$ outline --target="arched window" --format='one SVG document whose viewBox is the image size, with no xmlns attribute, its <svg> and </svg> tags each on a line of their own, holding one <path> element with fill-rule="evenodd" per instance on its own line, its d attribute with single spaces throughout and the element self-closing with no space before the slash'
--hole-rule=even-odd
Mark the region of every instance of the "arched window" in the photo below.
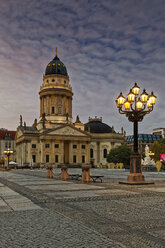
<svg viewBox="0 0 165 248">
<path fill-rule="evenodd" d="M 93 149 L 90 149 L 90 158 L 93 158 Z"/>
<path fill-rule="evenodd" d="M 106 158 L 107 156 L 107 149 L 104 149 L 103 152 L 103 157 Z"/>
</svg>

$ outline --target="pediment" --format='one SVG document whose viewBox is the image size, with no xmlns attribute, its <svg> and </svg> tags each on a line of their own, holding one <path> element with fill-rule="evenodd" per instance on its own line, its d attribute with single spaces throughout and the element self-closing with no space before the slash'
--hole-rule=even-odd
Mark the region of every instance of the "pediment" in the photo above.
<svg viewBox="0 0 165 248">
<path fill-rule="evenodd" d="M 18 127 L 15 137 L 15 141 L 17 139 L 21 136 L 22 136 L 23 133 L 22 132 Z"/>
<path fill-rule="evenodd" d="M 51 131 L 48 132 L 50 133 L 46 133 L 50 135 L 54 135 L 69 136 L 78 136 L 85 137 L 89 136 L 82 131 L 79 131 L 79 130 L 73 127 L 69 126 L 63 126 L 65 127 L 60 127 Z"/>
</svg>

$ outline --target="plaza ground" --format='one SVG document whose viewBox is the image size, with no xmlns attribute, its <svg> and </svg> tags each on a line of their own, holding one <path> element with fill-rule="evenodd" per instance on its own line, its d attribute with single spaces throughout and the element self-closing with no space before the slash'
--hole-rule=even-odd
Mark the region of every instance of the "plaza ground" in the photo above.
<svg viewBox="0 0 165 248">
<path fill-rule="evenodd" d="M 60 181 L 60 169 L 54 169 L 54 179 L 46 179 L 46 169 L 36 170 L 20 170 L 5 172 L 0 172 L 0 248 L 16 248 L 23 247 L 28 248 L 81 247 L 87 248 L 102 247 L 111 247 L 113 248 L 128 247 L 132 248 L 137 247 L 154 247 L 165 247 L 165 172 L 143 172 L 147 181 L 155 182 L 156 184 L 136 186 L 121 185 L 117 182 L 126 180 L 128 172 L 123 170 L 99 169 L 91 169 L 91 175 L 104 175 L 103 183 L 99 183 L 82 184 L 80 180 L 76 181 L 71 180 L 65 181 Z M 81 173 L 81 169 L 69 169 L 69 173 Z"/>
</svg>

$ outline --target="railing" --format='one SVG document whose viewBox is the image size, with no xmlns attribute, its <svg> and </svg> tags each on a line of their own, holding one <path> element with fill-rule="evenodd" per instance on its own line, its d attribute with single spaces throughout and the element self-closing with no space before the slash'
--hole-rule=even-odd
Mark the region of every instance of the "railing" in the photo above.
<svg viewBox="0 0 165 248">
<path fill-rule="evenodd" d="M 63 88 L 67 89 L 72 90 L 72 88 L 70 84 L 68 85 L 61 84 L 57 83 L 49 83 L 51 84 L 42 85 L 40 88 L 40 90 L 50 88 Z"/>
</svg>

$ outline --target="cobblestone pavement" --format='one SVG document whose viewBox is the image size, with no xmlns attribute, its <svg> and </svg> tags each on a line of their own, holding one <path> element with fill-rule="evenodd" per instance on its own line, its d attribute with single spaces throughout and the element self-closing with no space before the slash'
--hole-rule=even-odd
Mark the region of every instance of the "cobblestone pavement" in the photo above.
<svg viewBox="0 0 165 248">
<path fill-rule="evenodd" d="M 59 175 L 60 171 L 58 168 L 54 173 L 54 179 L 46 179 L 46 170 L 23 170 L 4 172 L 0 172 L 0 248 L 15 248 L 23 247 L 27 248 L 70 247 L 93 247 L 109 247 L 148 248 L 165 247 L 165 173 L 145 173 L 146 178 L 155 182 L 156 184 L 140 186 L 119 185 L 117 181 L 126 179 L 127 172 L 123 171 L 109 170 L 91 170 L 91 174 L 96 175 L 104 175 L 103 183 L 82 184 L 81 181 L 61 181 Z M 81 171 L 77 169 L 70 169 L 70 173 L 80 173 Z"/>
</svg>

